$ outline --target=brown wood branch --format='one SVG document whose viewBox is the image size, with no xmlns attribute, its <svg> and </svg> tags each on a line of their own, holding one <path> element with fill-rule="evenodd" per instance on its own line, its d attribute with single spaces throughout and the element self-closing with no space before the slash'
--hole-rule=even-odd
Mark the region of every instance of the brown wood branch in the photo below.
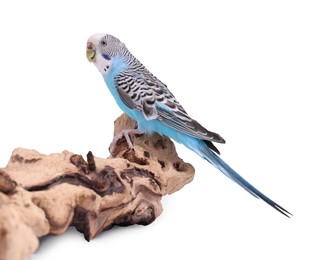
<svg viewBox="0 0 329 260">
<path fill-rule="evenodd" d="M 75 226 L 78 231 L 84 234 L 86 240 L 94 239 L 100 232 L 110 229 L 114 225 L 126 226 L 136 224 L 147 225 L 153 222 L 162 212 L 161 197 L 179 190 L 194 178 L 194 167 L 179 158 L 176 152 L 174 144 L 167 138 L 156 135 L 150 136 L 140 135 L 132 138 L 134 149 L 130 151 L 124 139 L 120 140 L 111 157 L 104 159 L 93 156 L 92 152 L 88 152 L 85 160 L 83 156 L 66 151 L 49 155 L 45 155 L 33 150 L 18 148 L 14 150 L 8 164 L 5 168 L 0 169 L 0 260 L 6 260 L 27 259 L 39 246 L 39 238 L 51 234 L 62 234 L 71 226 Z M 115 134 L 124 129 L 134 128 L 136 123 L 124 114 L 115 121 Z"/>
</svg>

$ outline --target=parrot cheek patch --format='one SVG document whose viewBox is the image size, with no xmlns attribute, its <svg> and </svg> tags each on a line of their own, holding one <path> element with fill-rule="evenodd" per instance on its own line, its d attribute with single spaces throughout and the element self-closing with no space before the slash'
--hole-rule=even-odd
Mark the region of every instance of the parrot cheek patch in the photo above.
<svg viewBox="0 0 329 260">
<path fill-rule="evenodd" d="M 97 54 L 96 60 L 95 64 L 98 69 L 101 73 L 103 75 L 107 75 L 109 72 L 111 68 L 111 63 L 112 65 L 111 59 L 106 59 L 103 55 Z"/>
<path fill-rule="evenodd" d="M 109 61 L 111 59 L 109 55 L 105 54 L 102 54 L 102 57 L 107 60 Z"/>
</svg>

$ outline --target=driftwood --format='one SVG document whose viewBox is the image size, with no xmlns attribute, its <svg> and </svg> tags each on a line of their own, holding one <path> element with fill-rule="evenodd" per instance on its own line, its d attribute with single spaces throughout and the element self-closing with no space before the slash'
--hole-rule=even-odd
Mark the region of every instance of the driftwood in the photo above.
<svg viewBox="0 0 329 260">
<path fill-rule="evenodd" d="M 194 176 L 194 167 L 184 162 L 178 157 L 173 143 L 168 139 L 155 134 L 150 137 L 140 135 L 132 138 L 134 149 L 129 150 L 125 140 L 120 139 L 110 158 L 104 159 L 94 157 L 90 151 L 84 160 L 82 156 L 65 151 L 61 153 L 46 155 L 41 154 L 37 151 L 18 148 L 14 150 L 8 164 L 5 168 L 0 169 L 0 260 L 14 260 L 27 259 L 39 247 L 39 238 L 51 234 L 62 234 L 71 226 L 75 226 L 78 231 L 84 234 L 86 240 L 94 239 L 100 232 L 111 228 L 114 224 L 124 226 L 135 224 L 147 225 L 154 221 L 162 212 L 161 200 L 162 196 L 175 192 L 191 181 Z M 123 115 L 115 121 L 115 133 L 135 126 L 135 122 Z"/>
</svg>

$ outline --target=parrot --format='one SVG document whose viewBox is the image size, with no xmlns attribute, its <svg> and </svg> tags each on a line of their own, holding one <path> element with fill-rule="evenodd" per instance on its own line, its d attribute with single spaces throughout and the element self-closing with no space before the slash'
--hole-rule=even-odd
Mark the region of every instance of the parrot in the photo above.
<svg viewBox="0 0 329 260">
<path fill-rule="evenodd" d="M 142 134 L 150 135 L 156 132 L 161 135 L 172 139 L 188 148 L 207 161 L 220 171 L 230 179 L 256 198 L 260 199 L 287 217 L 293 216 L 292 214 L 258 190 L 241 176 L 220 157 L 220 153 L 214 143 L 220 143 L 224 144 L 225 140 L 218 134 L 208 130 L 189 115 L 164 83 L 163 83 L 146 68 L 138 59 L 133 56 L 123 42 L 114 36 L 104 33 L 97 33 L 90 36 L 87 41 L 86 52 L 86 56 L 89 62 L 93 63 L 102 75 L 107 87 L 111 93 L 121 110 L 137 123 L 137 129 L 126 129 L 114 137 L 110 147 L 116 144 L 119 139 L 125 138 L 130 149 L 134 149 L 130 137 L 131 135 Z"/>
</svg>

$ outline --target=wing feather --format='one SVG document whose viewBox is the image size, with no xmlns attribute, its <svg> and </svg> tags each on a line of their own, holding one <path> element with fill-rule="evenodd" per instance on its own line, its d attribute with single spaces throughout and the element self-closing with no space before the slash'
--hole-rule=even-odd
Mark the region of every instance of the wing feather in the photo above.
<svg viewBox="0 0 329 260">
<path fill-rule="evenodd" d="M 189 116 L 170 91 L 165 84 L 164 84 L 144 68 L 144 70 L 132 71 L 125 71 L 118 74 L 115 78 L 115 83 L 120 97 L 125 105 L 130 108 L 140 110 L 144 115 L 147 120 L 155 119 L 160 121 L 164 124 L 176 130 L 196 138 L 207 141 L 207 146 L 211 142 L 225 143 L 225 141 L 219 134 L 209 131 L 196 121 Z M 217 152 L 217 151 L 213 147 L 212 149 Z"/>
</svg>

